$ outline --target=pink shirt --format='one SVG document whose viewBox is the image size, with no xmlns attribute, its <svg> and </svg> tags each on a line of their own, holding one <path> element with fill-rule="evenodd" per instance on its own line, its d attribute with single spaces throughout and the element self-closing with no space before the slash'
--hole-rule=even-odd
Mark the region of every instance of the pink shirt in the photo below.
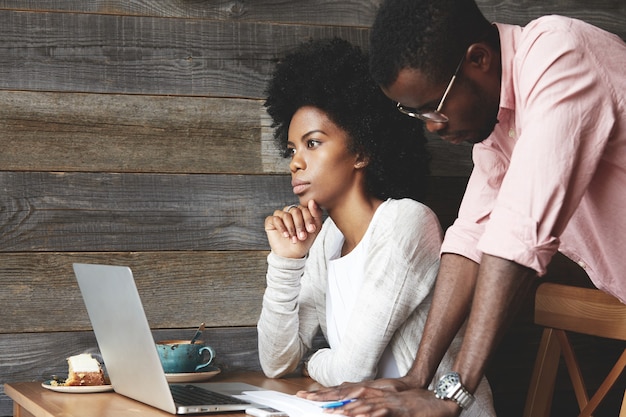
<svg viewBox="0 0 626 417">
<path fill-rule="evenodd" d="M 626 44 L 616 36 L 580 21 L 558 16 L 546 16 L 531 22 L 525 27 L 497 24 L 502 46 L 502 82 L 498 123 L 490 137 L 473 148 L 474 167 L 456 220 L 446 233 L 442 251 L 460 254 L 478 262 L 485 253 L 511 260 L 531 268 L 543 275 L 557 249 L 584 268 L 595 285 L 626 303 Z"/>
</svg>

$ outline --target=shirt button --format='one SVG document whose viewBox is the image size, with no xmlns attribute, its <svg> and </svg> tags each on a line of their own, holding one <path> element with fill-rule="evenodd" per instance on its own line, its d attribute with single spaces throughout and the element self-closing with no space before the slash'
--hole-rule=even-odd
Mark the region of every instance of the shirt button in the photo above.
<svg viewBox="0 0 626 417">
<path fill-rule="evenodd" d="M 584 269 L 586 269 L 587 266 L 585 262 L 581 261 L 579 261 L 577 262 L 580 267 Z"/>
</svg>

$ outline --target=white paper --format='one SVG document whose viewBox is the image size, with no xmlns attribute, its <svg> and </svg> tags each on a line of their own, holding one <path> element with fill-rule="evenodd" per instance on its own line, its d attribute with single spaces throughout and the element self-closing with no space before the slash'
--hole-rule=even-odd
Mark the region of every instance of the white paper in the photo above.
<svg viewBox="0 0 626 417">
<path fill-rule="evenodd" d="M 268 390 L 258 390 L 253 391 L 244 391 L 240 397 L 245 400 L 271 407 L 285 412 L 291 417 L 329 417 L 329 413 L 324 413 L 324 409 L 321 406 L 330 402 L 320 402 L 308 400 L 295 396 L 276 391 Z"/>
</svg>

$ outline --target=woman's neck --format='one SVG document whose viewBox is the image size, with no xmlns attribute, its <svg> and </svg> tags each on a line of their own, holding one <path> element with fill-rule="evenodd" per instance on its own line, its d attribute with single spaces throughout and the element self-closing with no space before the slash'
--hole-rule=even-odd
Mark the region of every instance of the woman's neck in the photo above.
<svg viewBox="0 0 626 417">
<path fill-rule="evenodd" d="M 329 216 L 343 235 L 345 240 L 342 247 L 341 256 L 344 256 L 351 252 L 360 242 L 365 234 L 377 209 L 384 202 L 377 198 L 369 196 L 364 196 L 361 198 L 351 198 L 347 200 L 347 203 L 328 211 Z"/>
</svg>

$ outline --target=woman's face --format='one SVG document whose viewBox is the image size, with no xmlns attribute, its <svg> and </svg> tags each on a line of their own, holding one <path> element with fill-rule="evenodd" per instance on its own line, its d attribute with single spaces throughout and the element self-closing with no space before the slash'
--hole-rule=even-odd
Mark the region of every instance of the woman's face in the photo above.
<svg viewBox="0 0 626 417">
<path fill-rule="evenodd" d="M 348 149 L 349 138 L 346 132 L 340 128 L 327 117 L 326 113 L 314 107 L 307 106 L 301 108 L 294 114 L 289 127 L 287 147 L 291 154 L 290 170 L 292 177 L 293 192 L 298 196 L 301 204 L 307 204 L 309 200 L 314 200 L 322 207 L 330 210 L 351 194 L 349 192 L 361 187 L 363 162 L 359 162 L 359 157 Z"/>
</svg>

